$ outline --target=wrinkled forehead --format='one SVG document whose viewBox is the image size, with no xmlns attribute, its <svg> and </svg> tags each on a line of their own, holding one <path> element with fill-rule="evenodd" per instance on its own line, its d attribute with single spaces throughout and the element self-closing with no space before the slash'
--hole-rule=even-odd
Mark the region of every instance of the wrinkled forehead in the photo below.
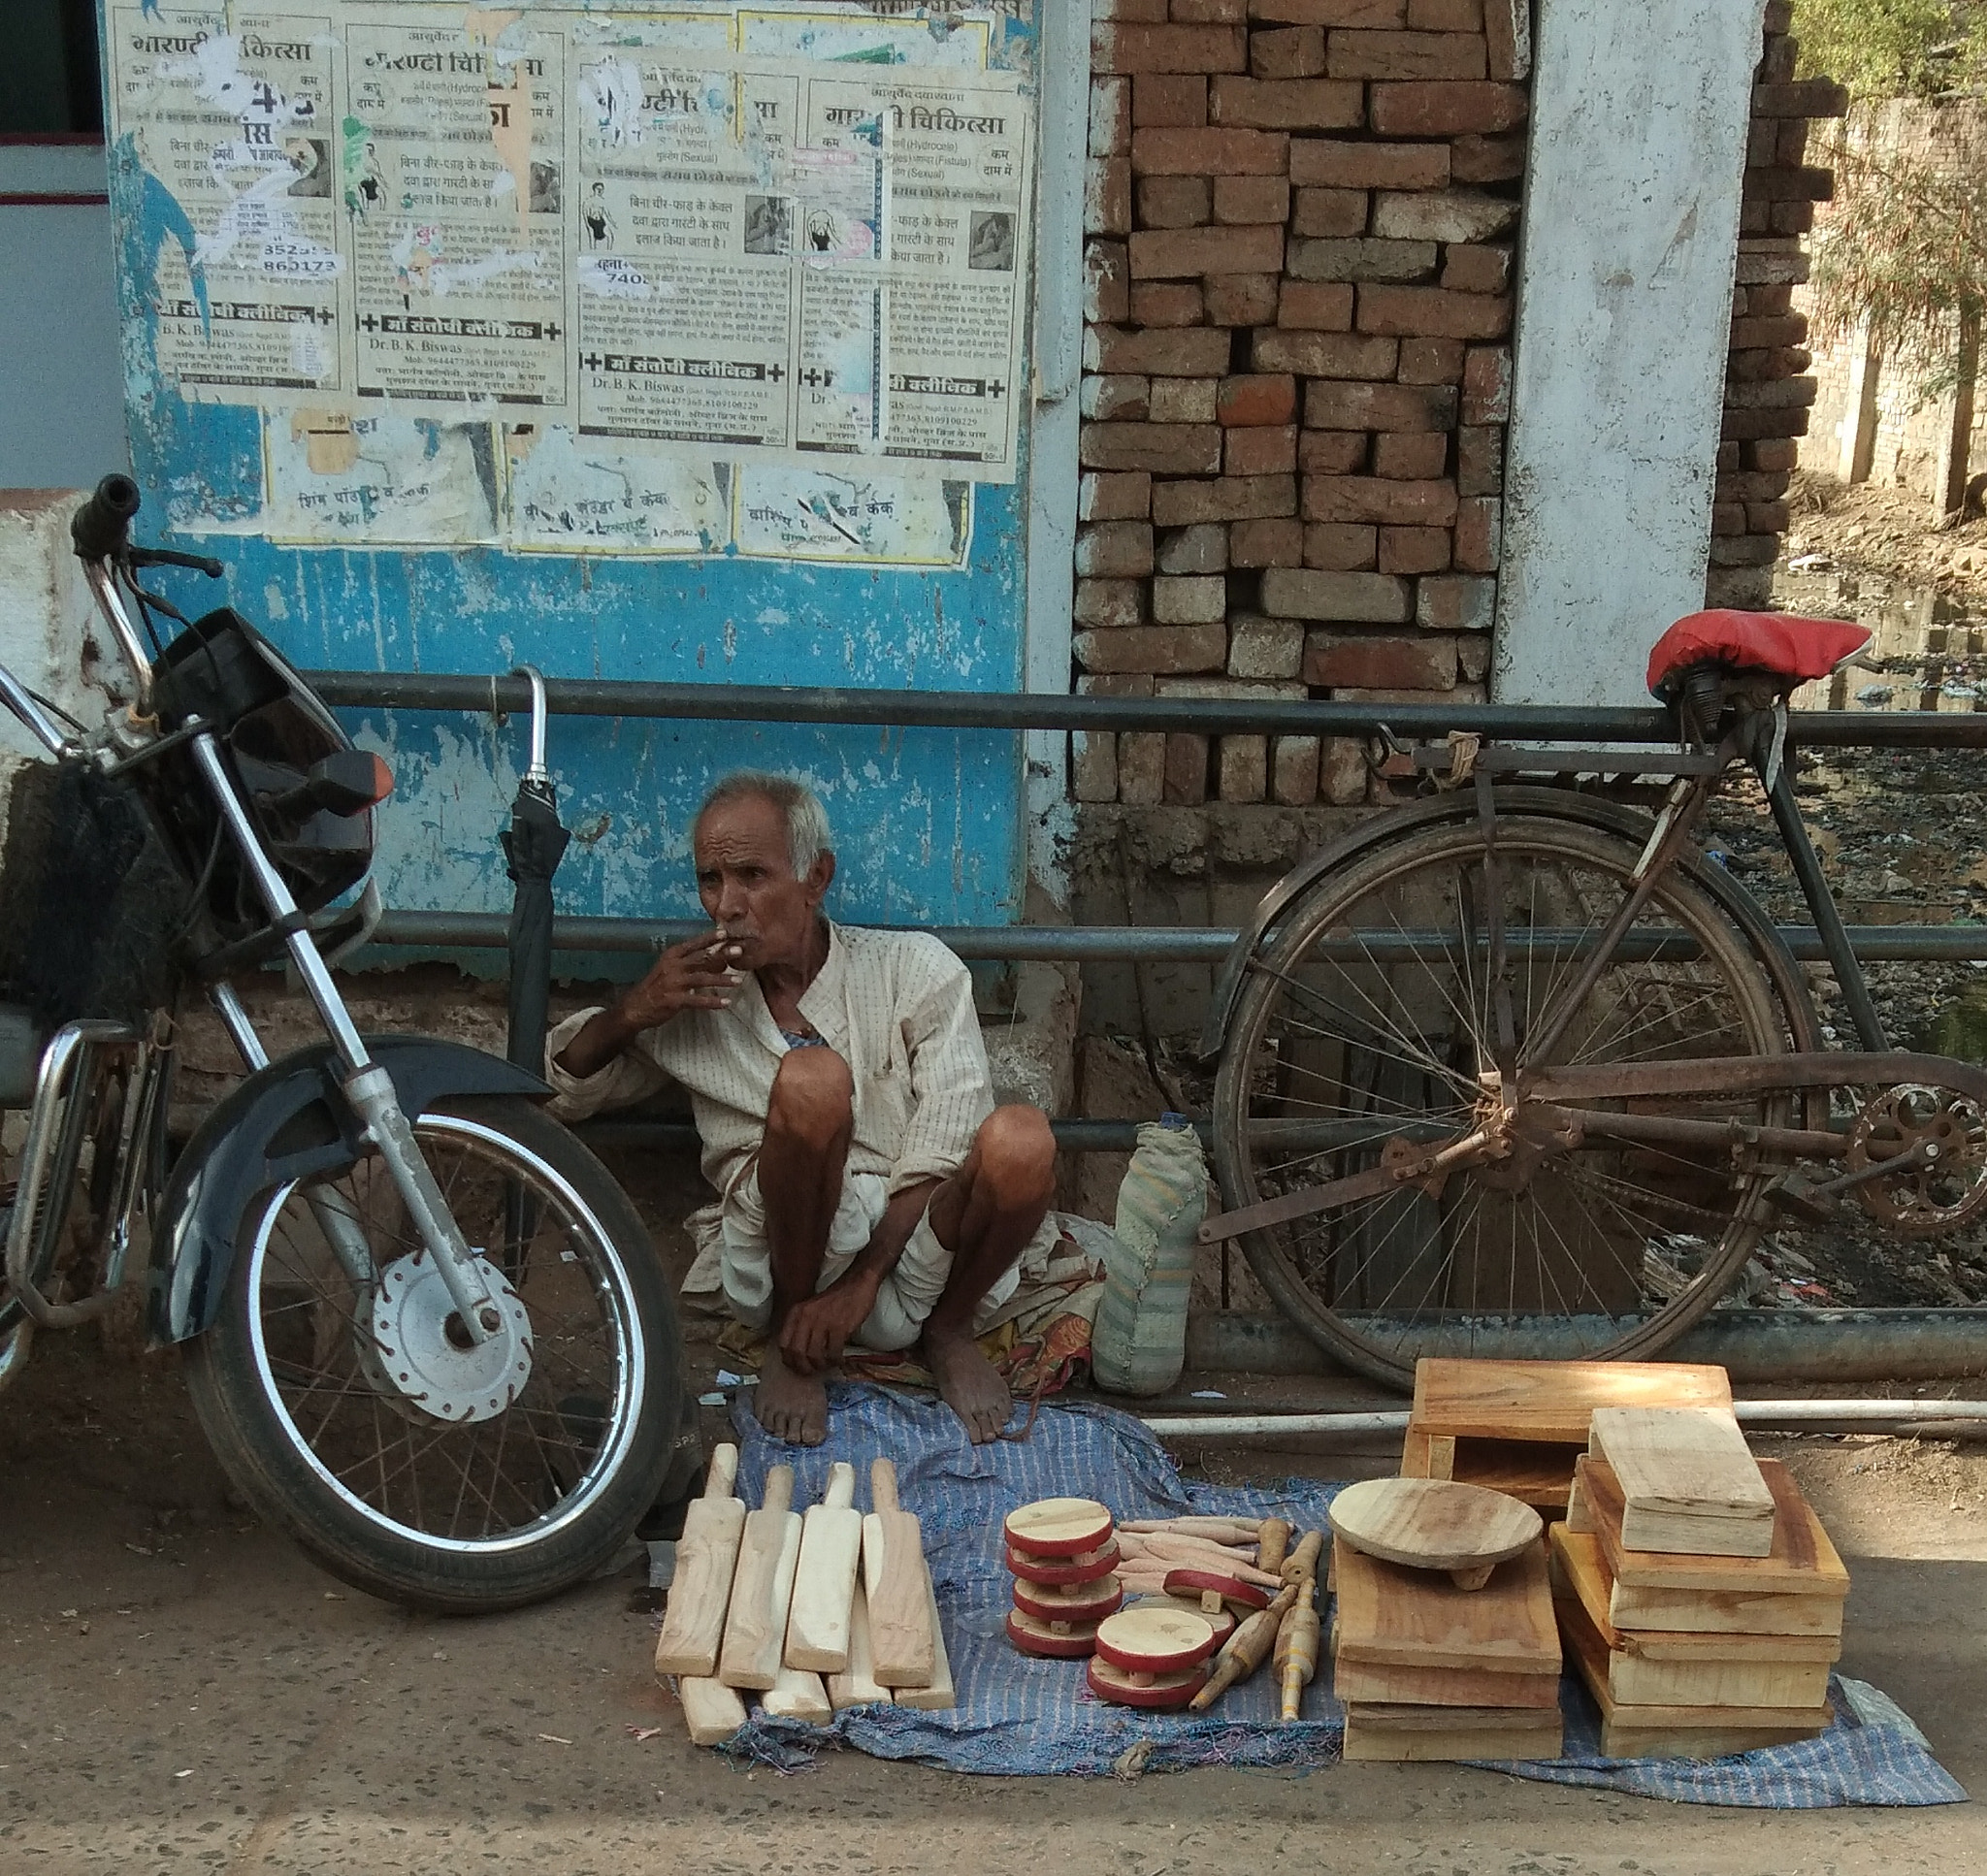
<svg viewBox="0 0 1987 1876">
<path fill-rule="evenodd" d="M 787 820 L 775 803 L 764 796 L 748 795 L 718 802 L 703 812 L 692 832 L 695 862 L 698 867 L 754 864 L 777 874 L 793 874 Z"/>
</svg>

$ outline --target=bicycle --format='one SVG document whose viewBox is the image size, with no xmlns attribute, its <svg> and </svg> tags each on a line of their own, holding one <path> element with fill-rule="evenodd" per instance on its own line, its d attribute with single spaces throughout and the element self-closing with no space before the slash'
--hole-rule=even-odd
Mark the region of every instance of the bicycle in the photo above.
<svg viewBox="0 0 1987 1876">
<path fill-rule="evenodd" d="M 1225 1210 L 1202 1226 L 1203 1243 L 1236 1238 L 1271 1298 L 1331 1357 L 1375 1380 L 1407 1388 L 1418 1355 L 1612 1359 L 1654 1356 L 1715 1306 L 1771 1224 L 1825 1224 L 1851 1198 L 1895 1235 L 1931 1236 L 1958 1229 L 1987 1211 L 1987 1074 L 1965 1061 L 1891 1050 L 1798 808 L 1787 756 L 1788 694 L 1851 658 L 1870 638 L 1862 627 L 1775 614 L 1702 612 L 1672 626 L 1651 654 L 1649 683 L 1678 725 L 1676 750 L 1547 749 L 1458 739 L 1404 752 L 1438 792 L 1353 830 L 1266 894 L 1218 981 L 1202 1047 L 1217 1059 L 1213 1150 Z M 1860 1046 L 1828 1049 L 1806 977 L 1763 910 L 1690 836 L 1723 783 L 1745 765 L 1757 773 Z M 1659 813 L 1550 778 L 1669 777 Z"/>
</svg>

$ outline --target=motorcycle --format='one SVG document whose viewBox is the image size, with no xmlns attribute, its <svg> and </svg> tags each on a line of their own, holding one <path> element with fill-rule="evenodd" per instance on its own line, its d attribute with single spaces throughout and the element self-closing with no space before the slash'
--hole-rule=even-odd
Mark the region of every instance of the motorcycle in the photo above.
<svg viewBox="0 0 1987 1876">
<path fill-rule="evenodd" d="M 501 1610 L 555 1594 L 606 1564 L 658 1499 L 684 1428 L 683 1358 L 672 1296 L 642 1220 L 604 1166 L 540 1105 L 550 1092 L 534 1074 L 466 1046 L 411 1035 L 361 1036 L 332 974 L 380 917 L 372 869 L 375 814 L 392 789 L 384 761 L 357 748 L 275 646 L 230 607 L 189 621 L 139 580 L 152 566 L 224 572 L 208 558 L 131 544 L 140 489 L 113 474 L 74 516 L 71 534 L 98 611 L 129 668 L 133 695 L 91 730 L 0 667 L 0 698 L 46 754 L 16 778 L 0 866 L 0 1108 L 27 1111 L 13 1197 L 0 1188 L 0 1384 L 19 1371 L 37 1332 L 77 1326 L 112 1304 L 143 1231 L 149 1241 L 145 1305 L 150 1342 L 179 1344 L 199 1422 L 239 1493 L 338 1578 L 388 1600 L 440 1613 Z M 211 999 L 247 1072 L 173 1156 L 166 1128 L 180 998 L 199 988 Z M 233 980 L 284 958 L 320 1017 L 328 1039 L 271 1061 Z"/>
</svg>

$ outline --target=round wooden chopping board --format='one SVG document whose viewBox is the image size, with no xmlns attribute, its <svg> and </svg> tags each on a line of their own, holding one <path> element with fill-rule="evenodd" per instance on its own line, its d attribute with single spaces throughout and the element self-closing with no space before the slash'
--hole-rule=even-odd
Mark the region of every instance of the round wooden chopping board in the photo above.
<svg viewBox="0 0 1987 1876">
<path fill-rule="evenodd" d="M 1055 1626 L 1017 1608 L 1007 1612 L 1005 1627 L 1010 1643 L 1021 1653 L 1046 1658 L 1083 1658 L 1093 1654 L 1096 1627 L 1090 1623 L 1064 1623 L 1059 1632 Z"/>
<path fill-rule="evenodd" d="M 1131 1674 L 1173 1674 L 1202 1662 L 1215 1649 L 1215 1628 L 1202 1614 L 1188 1610 L 1142 1604 L 1115 1613 L 1097 1626 L 1096 1651 L 1104 1661 Z"/>
<path fill-rule="evenodd" d="M 1163 1587 L 1168 1594 L 1185 1599 L 1190 1603 L 1204 1592 L 1211 1592 L 1228 1605 L 1252 1611 L 1267 1607 L 1272 1599 L 1269 1591 L 1257 1585 L 1247 1583 L 1218 1570 L 1185 1567 L 1169 1570 L 1163 1579 Z"/>
<path fill-rule="evenodd" d="M 1496 1565 L 1515 1556 L 1538 1541 L 1544 1527 L 1539 1511 L 1507 1495 L 1484 1488 L 1445 1480 L 1395 1477 L 1361 1481 L 1342 1489 L 1329 1506 L 1332 1531 L 1355 1550 L 1393 1564 L 1450 1572 L 1462 1588 L 1480 1588 Z"/>
<path fill-rule="evenodd" d="M 1203 1663 L 1174 1673 L 1141 1679 L 1100 1658 L 1092 1657 L 1087 1667 L 1087 1680 L 1091 1691 L 1106 1700 L 1125 1705 L 1152 1708 L 1175 1708 L 1187 1706 L 1208 1678 L 1209 1669 Z"/>
<path fill-rule="evenodd" d="M 1018 1551 L 1010 1545 L 1006 1550 L 1006 1565 L 1011 1573 L 1037 1583 L 1056 1586 L 1093 1582 L 1113 1573 L 1121 1559 L 1120 1548 L 1114 1538 L 1097 1549 L 1073 1556 L 1043 1556 Z"/>
<path fill-rule="evenodd" d="M 1225 1606 L 1212 1613 L 1203 1609 L 1197 1600 L 1192 1596 L 1149 1595 L 1136 1598 L 1126 1606 L 1130 1608 L 1157 1607 L 1199 1616 L 1212 1626 L 1217 1649 L 1224 1644 L 1236 1627 L 1236 1619 Z"/>
<path fill-rule="evenodd" d="M 1113 1517 L 1107 1506 L 1098 1502 L 1078 1498 L 1052 1498 L 1021 1505 L 1005 1517 L 1005 1536 L 1015 1550 L 1037 1556 L 1071 1556 L 1095 1549 L 1113 1535 Z"/>
<path fill-rule="evenodd" d="M 1043 1621 L 1059 1621 L 1094 1624 L 1115 1612 L 1123 1602 L 1124 1591 L 1115 1573 L 1087 1582 L 1059 1586 L 1015 1576 L 1012 1589 L 1013 1606 Z"/>
</svg>

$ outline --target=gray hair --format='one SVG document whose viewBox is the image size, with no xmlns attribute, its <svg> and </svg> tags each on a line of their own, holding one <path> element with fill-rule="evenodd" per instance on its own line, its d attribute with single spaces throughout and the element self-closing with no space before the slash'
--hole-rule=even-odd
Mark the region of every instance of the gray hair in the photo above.
<svg viewBox="0 0 1987 1876">
<path fill-rule="evenodd" d="M 698 823 L 714 807 L 748 798 L 763 798 L 781 812 L 786 824 L 791 863 L 797 878 L 804 878 L 818 857 L 831 851 L 830 825 L 826 809 L 814 792 L 803 783 L 790 777 L 755 770 L 736 770 L 720 779 L 705 795 L 698 813 Z"/>
</svg>

